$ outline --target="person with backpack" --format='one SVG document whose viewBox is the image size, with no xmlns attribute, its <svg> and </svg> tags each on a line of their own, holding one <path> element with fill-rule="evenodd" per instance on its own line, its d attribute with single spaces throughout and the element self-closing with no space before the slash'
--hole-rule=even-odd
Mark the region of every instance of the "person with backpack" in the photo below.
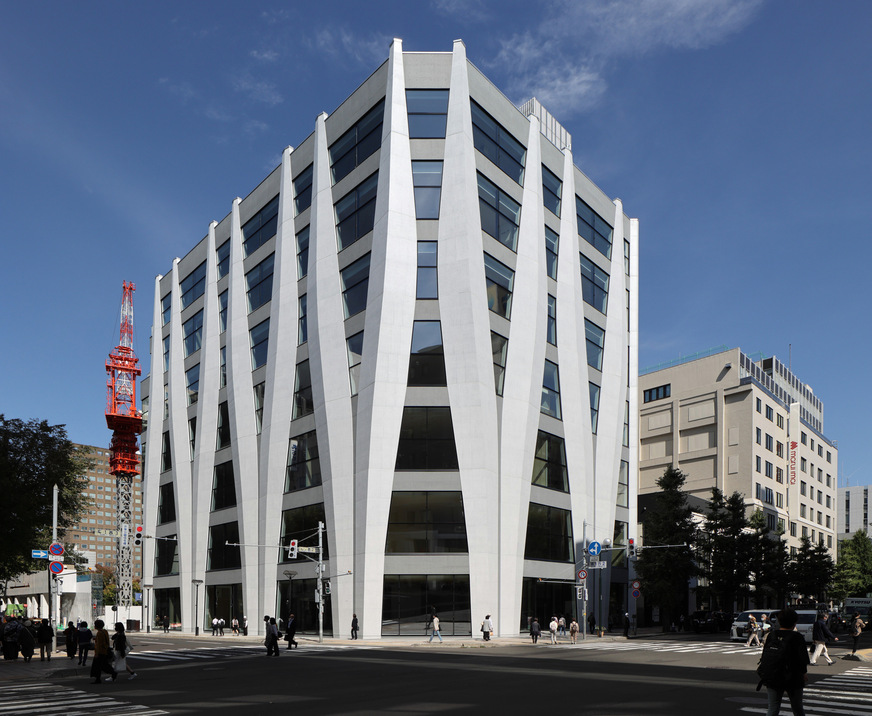
<svg viewBox="0 0 872 716">
<path fill-rule="evenodd" d="M 804 716 L 805 712 L 802 703 L 804 687 L 808 680 L 807 673 L 809 658 L 804 638 L 795 628 L 798 621 L 798 615 L 795 609 L 787 608 L 778 613 L 778 629 L 771 628 L 763 644 L 763 650 L 758 664 L 757 673 L 760 679 L 757 690 L 766 685 L 768 700 L 768 709 L 765 716 L 778 716 L 783 696 L 787 692 L 794 716 Z"/>
<path fill-rule="evenodd" d="M 758 624 L 756 619 L 753 615 L 749 615 L 749 622 L 747 628 L 749 636 L 746 643 L 746 647 L 752 646 L 752 642 L 756 642 L 756 646 L 761 646 L 759 635 Z"/>
<path fill-rule="evenodd" d="M 833 635 L 826 624 L 826 616 L 820 613 L 817 620 L 813 626 L 812 638 L 815 648 L 810 661 L 811 665 L 816 665 L 817 658 L 822 654 L 827 660 L 828 665 L 833 665 L 835 662 L 830 657 L 827 650 L 827 640 L 832 639 L 838 642 L 838 638 Z"/>
</svg>

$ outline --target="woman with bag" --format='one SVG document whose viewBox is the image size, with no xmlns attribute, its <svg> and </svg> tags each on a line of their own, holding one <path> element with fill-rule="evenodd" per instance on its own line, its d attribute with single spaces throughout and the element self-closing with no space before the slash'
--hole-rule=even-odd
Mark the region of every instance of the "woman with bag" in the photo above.
<svg viewBox="0 0 872 716">
<path fill-rule="evenodd" d="M 126 636 L 124 626 L 120 621 L 115 624 L 115 632 L 112 636 L 112 647 L 115 660 L 114 667 L 117 672 L 125 670 L 129 673 L 128 680 L 131 680 L 137 677 L 137 673 L 131 669 L 126 659 L 132 648 Z"/>
<path fill-rule="evenodd" d="M 71 659 L 76 657 L 78 642 L 78 631 L 72 621 L 70 621 L 67 628 L 64 632 L 65 640 L 65 644 L 67 656 Z"/>
</svg>

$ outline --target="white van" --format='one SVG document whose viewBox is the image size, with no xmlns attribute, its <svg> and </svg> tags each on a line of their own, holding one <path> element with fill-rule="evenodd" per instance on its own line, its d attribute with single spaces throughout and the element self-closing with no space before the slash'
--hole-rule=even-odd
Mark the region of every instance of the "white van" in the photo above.
<svg viewBox="0 0 872 716">
<path fill-rule="evenodd" d="M 798 617 L 798 622 L 796 628 L 797 631 L 803 634 L 806 643 L 811 644 L 812 640 L 813 627 L 818 618 L 818 614 L 817 610 L 797 610 Z"/>
</svg>

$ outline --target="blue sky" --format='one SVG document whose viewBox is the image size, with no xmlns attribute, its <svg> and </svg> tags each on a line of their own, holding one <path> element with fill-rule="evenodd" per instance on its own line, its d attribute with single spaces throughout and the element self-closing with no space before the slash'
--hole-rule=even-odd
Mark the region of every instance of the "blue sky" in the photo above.
<svg viewBox="0 0 872 716">
<path fill-rule="evenodd" d="M 643 367 L 723 344 L 786 359 L 791 344 L 793 369 L 825 403 L 825 433 L 840 443 L 840 484 L 871 482 L 860 460 L 871 396 L 866 361 L 870 352 L 868 267 L 872 152 L 872 42 L 872 4 L 861 0 L 830 3 L 775 0 L 634 0 L 544 2 L 438 0 L 431 2 L 149 2 L 6 3 L 0 31 L 0 220 L 4 234 L 0 279 L 0 413 L 66 424 L 72 441 L 106 446 L 104 360 L 117 342 L 122 279 L 136 282 L 136 350 L 147 373 L 154 279 L 206 234 L 209 221 L 228 214 L 233 197 L 246 195 L 278 164 L 283 147 L 298 144 L 312 131 L 317 113 L 330 112 L 386 58 L 391 37 L 402 37 L 405 50 L 450 51 L 454 38 L 464 38 L 469 58 L 518 104 L 535 94 L 573 135 L 574 160 L 608 195 L 623 199 L 625 212 L 640 219 L 640 363 Z"/>
</svg>

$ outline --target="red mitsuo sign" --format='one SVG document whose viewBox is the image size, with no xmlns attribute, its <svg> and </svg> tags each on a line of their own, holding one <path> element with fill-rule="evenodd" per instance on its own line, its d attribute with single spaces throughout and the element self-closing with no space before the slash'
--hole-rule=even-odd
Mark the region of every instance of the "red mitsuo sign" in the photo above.
<svg viewBox="0 0 872 716">
<path fill-rule="evenodd" d="M 789 477 L 790 475 L 789 484 L 794 486 L 796 482 L 796 465 L 797 457 L 796 459 L 797 441 L 791 441 L 789 446 L 790 450 L 789 465 Z"/>
</svg>

